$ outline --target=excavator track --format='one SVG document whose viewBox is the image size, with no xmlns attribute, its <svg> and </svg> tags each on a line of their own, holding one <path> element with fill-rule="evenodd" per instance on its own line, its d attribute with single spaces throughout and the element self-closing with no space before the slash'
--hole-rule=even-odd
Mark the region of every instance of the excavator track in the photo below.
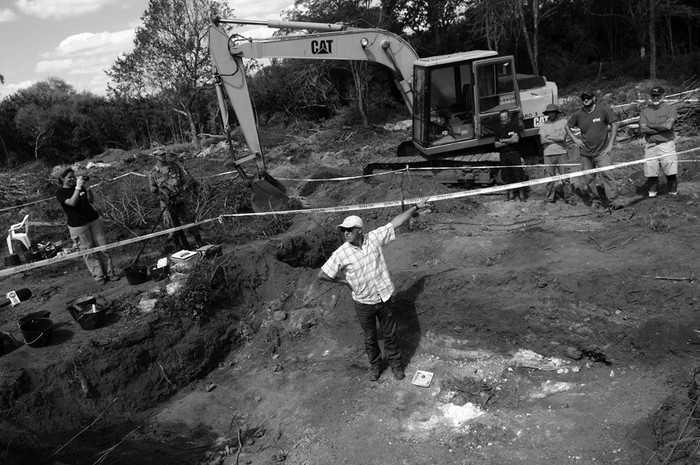
<svg viewBox="0 0 700 465">
<path fill-rule="evenodd" d="M 386 158 L 372 162 L 366 165 L 363 170 L 364 175 L 376 174 L 386 171 L 395 171 L 405 169 L 413 170 L 418 175 L 429 176 L 436 181 L 449 185 L 473 187 L 481 187 L 495 184 L 497 180 L 500 158 L 498 152 L 486 152 L 473 154 L 427 158 L 420 156 L 410 156 Z"/>
</svg>

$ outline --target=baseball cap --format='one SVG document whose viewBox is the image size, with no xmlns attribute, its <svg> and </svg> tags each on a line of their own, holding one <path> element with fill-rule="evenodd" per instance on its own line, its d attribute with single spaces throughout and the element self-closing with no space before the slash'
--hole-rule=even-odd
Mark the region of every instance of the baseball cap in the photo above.
<svg viewBox="0 0 700 465">
<path fill-rule="evenodd" d="M 587 90 L 583 92 L 582 93 L 580 97 L 582 100 L 588 98 L 594 98 L 595 96 L 593 92 Z"/>
<path fill-rule="evenodd" d="M 664 95 L 665 93 L 665 91 L 663 87 L 659 86 L 654 86 L 656 87 L 651 88 L 650 95 Z"/>
<path fill-rule="evenodd" d="M 546 114 L 550 112 L 556 112 L 560 113 L 560 111 L 557 105 L 553 104 L 548 104 L 543 113 Z"/>
<path fill-rule="evenodd" d="M 166 156 L 167 155 L 165 150 L 161 148 L 154 150 L 150 155 L 156 158 L 165 158 Z"/>
<path fill-rule="evenodd" d="M 353 215 L 346 217 L 342 223 L 338 225 L 337 224 L 337 228 L 351 228 L 356 227 L 363 228 L 363 222 L 361 218 L 358 216 Z"/>
</svg>

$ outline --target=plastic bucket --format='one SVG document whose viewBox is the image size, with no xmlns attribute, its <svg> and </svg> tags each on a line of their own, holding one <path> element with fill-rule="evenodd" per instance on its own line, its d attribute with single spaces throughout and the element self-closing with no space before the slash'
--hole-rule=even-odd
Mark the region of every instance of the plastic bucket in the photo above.
<svg viewBox="0 0 700 465">
<path fill-rule="evenodd" d="M 148 270 L 147 266 L 131 266 L 124 269 L 124 273 L 127 280 L 129 284 L 134 285 L 142 284 L 148 280 Z"/>
<path fill-rule="evenodd" d="M 48 318 L 36 318 L 23 321 L 19 324 L 24 338 L 24 342 L 31 347 L 37 348 L 46 346 L 50 343 L 53 330 L 53 321 Z"/>
<path fill-rule="evenodd" d="M 162 267 L 158 267 L 157 264 L 149 267 L 149 272 L 151 280 L 156 281 L 161 281 L 169 276 L 170 269 L 169 265 L 167 265 Z"/>
<path fill-rule="evenodd" d="M 7 267 L 13 267 L 17 266 L 21 264 L 21 260 L 18 254 L 15 253 L 5 257 L 4 260 L 4 265 Z"/>
<path fill-rule="evenodd" d="M 104 323 L 106 313 L 105 309 L 97 306 L 97 301 L 95 297 L 91 295 L 85 295 L 68 303 L 67 308 L 74 320 L 85 330 L 92 330 L 101 327 Z"/>
</svg>

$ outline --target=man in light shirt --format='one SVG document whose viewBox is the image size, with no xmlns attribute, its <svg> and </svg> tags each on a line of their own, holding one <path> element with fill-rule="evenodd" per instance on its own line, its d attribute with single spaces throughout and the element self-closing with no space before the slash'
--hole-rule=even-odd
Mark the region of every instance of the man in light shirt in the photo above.
<svg viewBox="0 0 700 465">
<path fill-rule="evenodd" d="M 640 132 L 644 135 L 646 143 L 644 154 L 646 161 L 644 165 L 644 173 L 647 180 L 649 198 L 657 195 L 659 174 L 662 170 L 666 177 L 668 193 L 674 196 L 678 194 L 677 176 L 678 168 L 678 159 L 674 139 L 675 135 L 674 126 L 677 115 L 676 107 L 667 104 L 663 101 L 665 94 L 663 87 L 657 86 L 651 89 L 650 93 L 651 101 L 650 106 L 641 112 L 639 122 Z"/>
<path fill-rule="evenodd" d="M 404 223 L 421 208 L 427 207 L 426 201 L 422 200 L 397 216 L 385 225 L 364 234 L 364 223 L 360 217 L 353 215 L 346 218 L 338 227 L 345 241 L 323 265 L 318 275 L 320 279 L 335 283 L 346 284 L 351 290 L 357 316 L 364 333 L 365 350 L 370 363 L 369 381 L 379 381 L 382 369 L 382 359 L 377 334 L 377 322 L 378 320 L 384 337 L 384 349 L 386 358 L 395 378 L 400 380 L 405 378 L 396 331 L 396 325 L 391 304 L 391 298 L 395 288 L 391 280 L 383 254 L 382 247 L 395 239 L 395 229 Z"/>
<path fill-rule="evenodd" d="M 562 165 L 568 161 L 568 152 L 565 145 L 566 140 L 568 136 L 566 130 L 567 120 L 560 117 L 561 114 L 557 105 L 553 104 L 549 104 L 543 113 L 547 116 L 547 120 L 540 126 L 539 131 L 540 141 L 543 148 L 544 161 L 546 166 L 545 171 L 546 176 L 552 176 L 565 173 L 565 169 Z M 569 179 L 562 180 L 565 203 L 574 206 L 576 205 L 573 195 L 571 184 Z M 547 182 L 545 203 L 555 203 L 556 199 L 556 182 Z"/>
</svg>

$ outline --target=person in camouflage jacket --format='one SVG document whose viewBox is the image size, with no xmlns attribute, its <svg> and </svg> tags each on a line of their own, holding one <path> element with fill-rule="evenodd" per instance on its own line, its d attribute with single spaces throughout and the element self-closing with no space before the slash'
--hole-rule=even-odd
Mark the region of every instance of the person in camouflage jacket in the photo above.
<svg viewBox="0 0 700 465">
<path fill-rule="evenodd" d="M 155 158 L 156 163 L 149 173 L 149 183 L 151 191 L 159 196 L 160 204 L 163 211 L 162 218 L 163 225 L 166 229 L 196 222 L 195 204 L 199 193 L 199 186 L 197 182 L 180 162 L 168 160 L 168 154 L 164 149 L 159 149 L 150 154 Z M 169 235 L 170 241 L 177 247 L 188 250 L 190 246 L 183 229 Z M 198 247 L 204 246 L 198 226 L 186 229 L 194 239 Z"/>
</svg>

